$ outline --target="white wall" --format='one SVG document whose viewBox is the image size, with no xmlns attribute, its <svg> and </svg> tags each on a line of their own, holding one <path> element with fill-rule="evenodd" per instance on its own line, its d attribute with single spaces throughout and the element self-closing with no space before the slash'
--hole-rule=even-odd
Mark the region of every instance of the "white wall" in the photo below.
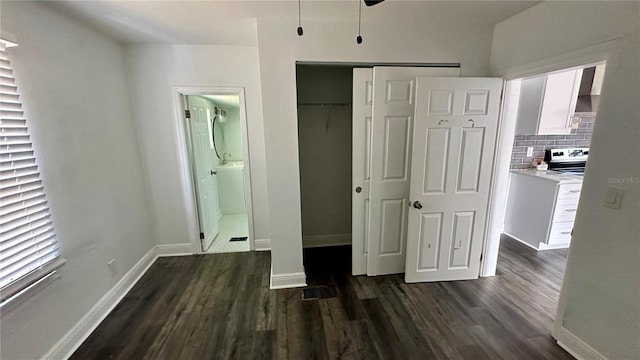
<svg viewBox="0 0 640 360">
<path fill-rule="evenodd" d="M 123 48 L 111 39 L 39 3 L 2 1 L 1 6 L 1 31 L 12 33 L 21 46 L 9 50 L 36 151 L 62 255 L 68 261 L 59 271 L 61 277 L 18 305 L 1 311 L 1 359 L 35 359 L 40 357 L 57 341 L 146 253 L 155 245 L 152 236 L 152 222 L 144 188 L 144 180 L 126 80 Z M 105 264 L 112 258 L 116 259 L 117 275 L 111 278 Z"/>
<path fill-rule="evenodd" d="M 556 323 L 557 328 L 563 328 L 609 359 L 636 359 L 640 357 L 640 229 L 640 151 L 637 144 L 640 139 L 640 107 L 637 100 L 640 96 L 640 74 L 638 66 L 640 59 L 640 7 L 638 3 L 585 3 L 545 2 L 498 25 L 492 53 L 492 68 L 499 73 L 544 59 L 560 56 L 565 52 L 579 50 L 628 33 L 614 44 L 614 50 L 607 64 L 601 102 L 591 144 L 589 161 L 583 185 Z M 617 210 L 602 207 L 608 185 L 625 190 L 621 208 Z M 554 330 L 554 336 L 559 336 L 560 332 Z M 531 38 L 533 32 L 538 39 Z"/>
<path fill-rule="evenodd" d="M 145 167 L 150 180 L 148 188 L 156 221 L 155 236 L 158 244 L 189 243 L 189 221 L 186 208 L 186 196 L 183 192 L 184 181 L 192 181 L 180 177 L 180 166 L 176 145 L 177 122 L 172 88 L 189 86 L 212 87 L 245 87 L 250 150 L 254 217 L 254 231 L 257 239 L 269 238 L 269 227 L 262 110 L 257 48 L 238 46 L 174 45 L 127 45 L 127 53 L 134 108 Z"/>
<path fill-rule="evenodd" d="M 491 55 L 491 74 L 502 74 L 527 64 L 580 50 L 590 46 L 594 46 L 619 37 L 632 31 L 637 26 L 636 11 L 638 2 L 596 1 L 558 1 L 554 2 L 543 2 L 500 23 L 495 26 Z"/>
<path fill-rule="evenodd" d="M 303 242 L 307 245 L 317 245 L 328 243 L 330 239 L 344 243 L 350 241 L 351 229 L 352 137 L 352 106 L 332 107 L 304 106 L 305 103 L 335 103 L 350 104 L 352 100 L 352 67 L 298 66 L 297 75 L 298 97 L 298 119 L 302 220 Z"/>
<path fill-rule="evenodd" d="M 237 161 L 242 161 L 243 159 L 242 125 L 241 127 L 239 108 L 228 106 L 224 108 L 227 113 L 225 121 L 222 125 L 222 131 L 224 134 L 225 143 L 224 147 L 224 151 L 229 153 L 232 155 L 227 156 L 228 160 Z"/>
<path fill-rule="evenodd" d="M 272 261 L 274 274 L 294 273 L 302 271 L 300 192 L 298 158 L 295 61 L 351 62 L 461 62 L 463 76 L 485 76 L 488 72 L 493 25 L 477 23 L 461 16 L 440 16 L 436 13 L 413 17 L 399 16 L 387 17 L 384 23 L 369 24 L 365 25 L 364 42 L 360 47 L 355 43 L 354 22 L 339 21 L 320 23 L 305 21 L 305 32 L 303 37 L 297 37 L 294 23 L 273 19 L 258 19 L 258 34 L 265 128 L 265 139 L 269 188 Z"/>
</svg>

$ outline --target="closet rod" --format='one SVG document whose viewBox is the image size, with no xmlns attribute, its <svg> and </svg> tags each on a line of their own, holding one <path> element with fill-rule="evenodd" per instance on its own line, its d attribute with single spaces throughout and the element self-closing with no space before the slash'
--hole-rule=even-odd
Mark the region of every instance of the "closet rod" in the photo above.
<svg viewBox="0 0 640 360">
<path fill-rule="evenodd" d="M 306 106 L 325 107 L 349 107 L 353 105 L 350 103 L 299 103 L 296 105 L 301 106 Z"/>
</svg>

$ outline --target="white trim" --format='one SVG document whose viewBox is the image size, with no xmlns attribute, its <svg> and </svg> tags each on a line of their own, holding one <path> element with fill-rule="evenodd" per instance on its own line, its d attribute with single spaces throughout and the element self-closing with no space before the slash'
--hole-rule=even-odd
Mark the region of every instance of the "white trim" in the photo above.
<svg viewBox="0 0 640 360">
<path fill-rule="evenodd" d="M 616 47 L 617 39 L 612 39 L 574 51 L 543 59 L 530 63 L 500 71 L 493 72 L 495 76 L 500 76 L 508 80 L 538 75 L 561 70 L 568 70 L 572 68 L 583 68 L 586 66 L 593 65 L 605 62 L 608 58 L 610 52 Z"/>
<path fill-rule="evenodd" d="M 306 276 L 304 272 L 289 273 L 279 274 L 273 274 L 273 267 L 271 271 L 270 282 L 270 289 L 282 289 L 286 288 L 307 287 Z"/>
<path fill-rule="evenodd" d="M 515 236 L 506 232 L 503 233 L 508 236 L 512 239 L 517 241 L 529 247 L 534 250 L 539 251 L 551 250 L 558 249 L 565 249 L 570 247 L 570 243 L 558 244 L 549 245 L 542 242 L 539 243 L 538 248 L 533 245 L 523 240 L 522 240 Z"/>
<path fill-rule="evenodd" d="M 255 242 L 255 251 L 270 251 L 271 249 L 271 239 L 256 239 Z"/>
<path fill-rule="evenodd" d="M 607 358 L 564 327 L 561 327 L 556 338 L 557 344 L 578 360 L 607 360 Z"/>
<path fill-rule="evenodd" d="M 73 353 L 90 335 L 98 326 L 111 312 L 115 307 L 145 273 L 157 258 L 156 247 L 153 247 L 96 303 L 61 339 L 57 341 L 49 351 L 43 355 L 42 359 L 68 359 Z"/>
<path fill-rule="evenodd" d="M 561 249 L 567 249 L 570 247 L 570 243 L 555 244 L 549 245 L 544 243 L 540 243 L 539 246 L 538 251 L 552 250 Z"/>
<path fill-rule="evenodd" d="M 331 246 L 352 245 L 352 234 L 332 234 L 330 235 L 325 235 L 307 236 L 303 237 L 303 248 L 326 247 Z"/>
<path fill-rule="evenodd" d="M 520 80 L 513 80 L 503 82 L 502 100 L 498 126 L 494 156 L 486 223 L 479 276 L 484 277 L 495 276 L 496 272 L 500 241 L 506 210 L 509 181 L 509 170 L 515 132 L 516 121 L 521 84 Z"/>
<path fill-rule="evenodd" d="M 508 236 L 512 239 L 532 249 L 537 251 L 538 250 L 536 247 L 529 243 L 523 240 L 522 240 L 515 236 L 506 232 L 503 233 Z"/>
<path fill-rule="evenodd" d="M 0 45 L 2 48 L 6 48 L 17 47 L 18 45 L 18 44 L 12 41 L 10 41 L 4 38 L 0 38 Z M 3 37 L 5 37 L 8 35 L 3 32 Z"/>
<path fill-rule="evenodd" d="M 40 283 L 40 280 L 45 278 L 65 264 L 66 260 L 58 256 L 44 265 L 5 287 L 2 291 L 4 295 L 0 297 L 0 309 L 4 309 L 10 303 L 17 300 L 17 298 L 21 298 L 25 299 L 30 297 L 29 293 L 39 287 L 49 283 L 50 282 L 44 282 Z M 6 294 L 11 294 L 7 296 Z"/>
<path fill-rule="evenodd" d="M 184 243 L 180 244 L 159 245 L 155 246 L 157 257 L 178 256 L 184 256 L 197 254 L 197 251 L 194 251 L 193 243 Z"/>
<path fill-rule="evenodd" d="M 239 99 L 239 109 L 243 140 L 245 189 L 245 199 L 247 212 L 250 248 L 256 249 L 254 228 L 251 183 L 251 171 L 249 151 L 249 143 L 245 101 L 245 87 L 174 87 L 173 91 L 176 123 L 175 140 L 177 155 L 179 162 L 179 173 L 182 183 L 182 189 L 185 201 L 186 215 L 190 230 L 186 237 L 192 241 L 193 249 L 197 249 L 197 253 L 204 253 L 199 236 L 199 226 L 195 187 L 193 183 L 193 174 L 189 157 L 189 149 L 187 137 L 187 125 L 184 120 L 182 96 L 193 95 L 237 95 Z"/>
</svg>

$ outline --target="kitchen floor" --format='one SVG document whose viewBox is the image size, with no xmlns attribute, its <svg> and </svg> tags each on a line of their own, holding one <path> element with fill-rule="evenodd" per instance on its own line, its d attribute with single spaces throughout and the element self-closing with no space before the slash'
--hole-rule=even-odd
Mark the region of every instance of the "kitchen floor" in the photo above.
<svg viewBox="0 0 640 360">
<path fill-rule="evenodd" d="M 206 251 L 206 253 L 218 253 L 245 252 L 250 251 L 250 243 L 248 239 L 248 221 L 247 214 L 233 214 L 231 215 L 223 215 L 218 225 L 219 229 L 219 233 L 210 247 Z M 229 240 L 234 237 L 247 237 L 247 240 L 243 241 L 231 241 Z"/>
<path fill-rule="evenodd" d="M 304 263 L 309 285 L 327 285 L 335 287 L 335 297 L 316 300 L 302 300 L 302 289 L 269 290 L 271 261 L 269 252 L 232 253 L 159 258 L 112 312 L 74 354 L 71 359 L 119 358 L 124 359 L 465 359 L 572 359 L 550 336 L 565 265 L 566 250 L 535 251 L 505 237 L 500 248 L 497 276 L 466 281 L 406 284 L 402 274 L 372 277 L 351 275 L 351 246 L 305 249 Z"/>
</svg>

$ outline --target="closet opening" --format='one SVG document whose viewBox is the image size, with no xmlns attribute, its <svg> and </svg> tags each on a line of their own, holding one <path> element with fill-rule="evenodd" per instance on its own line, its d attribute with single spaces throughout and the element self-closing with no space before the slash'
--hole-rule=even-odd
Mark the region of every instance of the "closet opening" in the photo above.
<svg viewBox="0 0 640 360">
<path fill-rule="evenodd" d="M 326 263 L 327 257 L 337 259 L 333 263 L 349 272 L 351 267 L 352 196 L 351 192 L 352 178 L 352 118 L 353 66 L 327 65 L 306 65 L 298 64 L 296 68 L 297 76 L 297 105 L 302 227 L 305 266 L 308 273 L 319 263 Z"/>
</svg>

